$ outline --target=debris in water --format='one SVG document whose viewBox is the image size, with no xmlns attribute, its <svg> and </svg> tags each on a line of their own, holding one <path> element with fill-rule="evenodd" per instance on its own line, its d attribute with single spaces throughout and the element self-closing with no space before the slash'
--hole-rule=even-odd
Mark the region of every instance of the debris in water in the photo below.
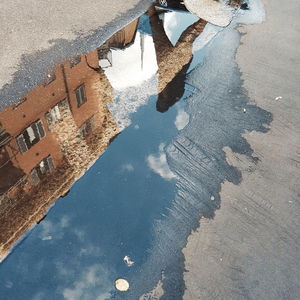
<svg viewBox="0 0 300 300">
<path fill-rule="evenodd" d="M 216 199 L 214 198 L 216 197 L 212 196 L 211 195 L 210 200 L 214 201 Z"/>
<path fill-rule="evenodd" d="M 115 282 L 115 288 L 120 291 L 124 291 L 122 292 L 128 291 L 129 287 L 129 284 L 127 280 L 120 278 L 118 279 L 116 279 Z"/>
<path fill-rule="evenodd" d="M 244 107 L 243 112 L 246 113 L 246 108 L 245 109 Z"/>
<path fill-rule="evenodd" d="M 274 99 L 276 100 L 281 100 L 282 98 L 282 96 L 279 96 Z"/>
<path fill-rule="evenodd" d="M 129 256 L 126 255 L 123 260 L 127 265 L 127 266 L 131 267 L 134 263 L 135 262 L 131 260 Z"/>
</svg>

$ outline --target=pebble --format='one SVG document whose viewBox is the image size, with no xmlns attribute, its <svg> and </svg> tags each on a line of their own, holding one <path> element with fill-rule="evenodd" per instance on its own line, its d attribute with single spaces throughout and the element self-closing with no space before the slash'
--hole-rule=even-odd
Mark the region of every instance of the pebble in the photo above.
<svg viewBox="0 0 300 300">
<path fill-rule="evenodd" d="M 115 285 L 116 289 L 123 292 L 128 291 L 129 287 L 129 285 L 128 281 L 122 278 L 118 278 L 120 279 L 115 280 Z"/>
</svg>

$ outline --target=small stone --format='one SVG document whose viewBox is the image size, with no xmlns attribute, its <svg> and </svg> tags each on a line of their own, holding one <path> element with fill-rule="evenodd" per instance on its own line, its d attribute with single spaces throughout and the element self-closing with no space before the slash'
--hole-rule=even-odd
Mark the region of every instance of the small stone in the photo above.
<svg viewBox="0 0 300 300">
<path fill-rule="evenodd" d="M 116 280 L 115 281 L 115 288 L 118 290 L 123 292 L 128 291 L 129 288 L 129 284 L 127 280 L 120 278 Z"/>
<path fill-rule="evenodd" d="M 283 99 L 282 98 L 282 96 L 279 96 L 275 98 L 276 101 L 279 100 Z"/>
<path fill-rule="evenodd" d="M 213 197 L 212 195 L 210 198 L 211 201 L 214 201 L 215 199 L 214 195 Z"/>
</svg>

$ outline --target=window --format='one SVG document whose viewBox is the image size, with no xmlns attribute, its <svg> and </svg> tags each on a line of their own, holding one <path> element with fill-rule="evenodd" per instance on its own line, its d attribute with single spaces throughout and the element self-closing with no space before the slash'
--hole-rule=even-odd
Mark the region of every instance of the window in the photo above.
<svg viewBox="0 0 300 300">
<path fill-rule="evenodd" d="M 48 125 L 51 125 L 56 123 L 60 120 L 62 119 L 61 116 L 58 105 L 57 105 L 53 107 L 49 112 L 45 114 L 45 117 L 48 123 Z"/>
<path fill-rule="evenodd" d="M 40 177 L 39 179 L 38 173 L 36 169 L 33 169 L 30 174 L 31 174 L 32 181 L 34 185 L 37 185 L 40 181 Z"/>
<path fill-rule="evenodd" d="M 26 129 L 22 134 L 17 137 L 17 142 L 19 146 L 20 152 L 22 152 L 22 153 L 27 151 L 42 138 L 45 136 L 45 133 L 43 125 L 40 119 Z"/>
<path fill-rule="evenodd" d="M 45 174 L 53 172 L 54 168 L 53 160 L 50 154 L 49 156 L 42 160 L 31 172 L 31 177 L 34 185 L 37 185 Z"/>
<path fill-rule="evenodd" d="M 77 102 L 77 107 L 79 107 L 84 103 L 86 102 L 85 88 L 84 84 L 83 84 L 79 86 L 75 91 Z"/>
<path fill-rule="evenodd" d="M 50 73 L 50 75 L 49 73 L 44 81 L 44 86 L 48 85 L 49 84 L 55 80 L 56 79 L 56 75 L 54 73 Z"/>
<path fill-rule="evenodd" d="M 70 60 L 70 66 L 71 68 L 75 66 L 79 63 L 81 62 L 81 56 L 77 56 L 73 58 Z"/>
<path fill-rule="evenodd" d="M 84 123 L 82 125 L 79 130 L 80 134 L 80 137 L 85 137 L 90 134 L 93 130 L 94 126 L 94 118 L 92 117 L 90 118 Z"/>
<path fill-rule="evenodd" d="M 49 126 L 56 123 L 61 120 L 63 119 L 62 114 L 65 108 L 69 107 L 67 98 L 63 100 L 53 107 L 52 107 L 50 111 L 45 114 L 45 117 Z"/>
<path fill-rule="evenodd" d="M 98 49 L 98 52 L 99 64 L 101 68 L 105 68 L 112 67 L 112 53 L 110 49 L 104 45 Z"/>
<path fill-rule="evenodd" d="M 1 148 L 1 147 L 5 146 L 11 139 L 12 138 L 10 134 L 6 132 L 4 128 L 3 129 L 2 125 L 0 121 L 0 150 Z"/>
<path fill-rule="evenodd" d="M 14 105 L 13 103 L 12 107 L 14 110 L 18 108 L 17 107 L 27 100 L 27 98 L 25 97 L 23 98 L 21 98 L 14 102 Z"/>
</svg>

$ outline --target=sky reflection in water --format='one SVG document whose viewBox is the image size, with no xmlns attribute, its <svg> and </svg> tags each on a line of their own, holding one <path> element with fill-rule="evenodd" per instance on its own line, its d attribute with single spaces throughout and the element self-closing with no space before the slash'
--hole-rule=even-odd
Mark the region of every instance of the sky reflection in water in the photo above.
<svg viewBox="0 0 300 300">
<path fill-rule="evenodd" d="M 176 176 L 169 168 L 164 148 L 170 143 L 177 133 L 187 125 L 189 118 L 184 109 L 184 102 L 178 101 L 189 96 L 194 88 L 185 86 L 184 80 L 192 59 L 192 49 L 181 62 L 185 62 L 179 66 L 177 61 L 170 65 L 180 47 L 178 40 L 186 28 L 198 20 L 189 13 L 172 12 L 160 15 L 142 16 L 133 42 L 123 50 L 111 49 L 111 67 L 105 69 L 105 75 L 114 89 L 114 102 L 109 104 L 110 111 L 122 132 L 88 171 L 72 187 L 69 193 L 63 198 L 58 200 L 45 219 L 31 231 L 0 266 L 0 299 L 104 299 L 121 296 L 114 290 L 114 280 L 119 277 L 126 277 L 135 290 L 126 296 L 142 294 L 147 286 L 154 287 L 161 274 L 149 274 L 149 280 L 144 287 L 134 287 L 134 278 L 144 271 L 140 268 L 147 260 L 153 246 L 154 227 L 157 220 L 164 218 L 175 197 Z M 122 259 L 128 254 L 135 263 L 129 268 Z M 190 42 L 190 45 L 200 33 L 205 25 L 201 25 Z M 173 77 L 165 78 L 175 66 L 179 67 Z M 170 48 L 164 49 L 165 45 L 160 41 L 170 39 Z M 192 33 L 186 32 L 186 39 L 190 37 Z M 174 47 L 174 55 L 169 55 Z M 159 71 L 166 67 L 164 73 Z M 161 50 L 158 56 L 157 49 Z M 183 45 L 187 40 L 182 40 Z M 156 27 L 153 32 L 154 23 Z"/>
</svg>

